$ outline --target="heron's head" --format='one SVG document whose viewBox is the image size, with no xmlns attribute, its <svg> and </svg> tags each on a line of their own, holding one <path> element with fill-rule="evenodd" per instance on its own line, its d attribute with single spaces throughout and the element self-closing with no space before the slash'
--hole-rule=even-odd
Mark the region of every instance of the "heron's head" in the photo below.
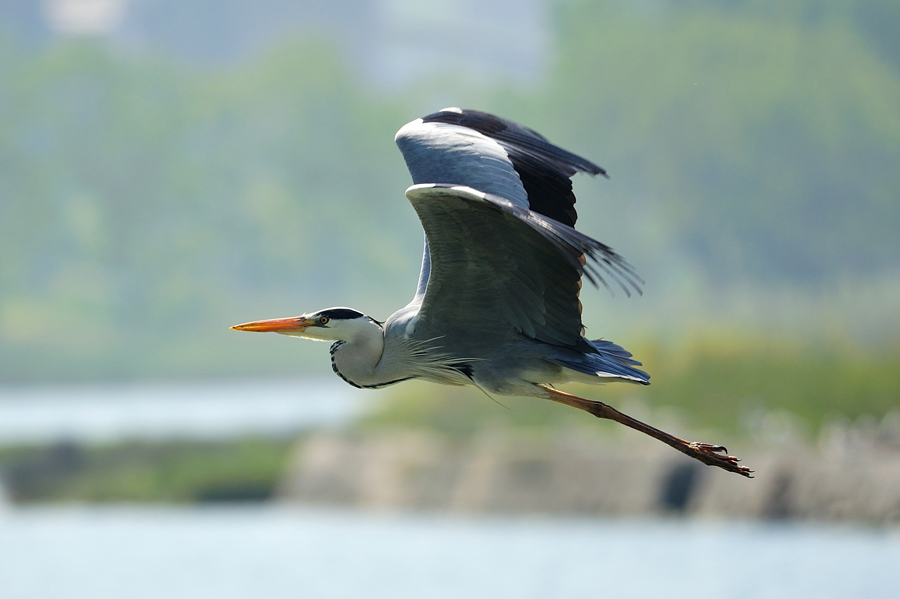
<svg viewBox="0 0 900 599">
<path fill-rule="evenodd" d="M 366 315 L 353 309 L 341 307 L 334 307 L 294 317 L 255 321 L 230 327 L 234 330 L 256 332 L 271 332 L 323 341 L 350 340 L 364 332 L 371 332 L 371 327 L 375 326 L 381 329 L 381 325 Z"/>
</svg>

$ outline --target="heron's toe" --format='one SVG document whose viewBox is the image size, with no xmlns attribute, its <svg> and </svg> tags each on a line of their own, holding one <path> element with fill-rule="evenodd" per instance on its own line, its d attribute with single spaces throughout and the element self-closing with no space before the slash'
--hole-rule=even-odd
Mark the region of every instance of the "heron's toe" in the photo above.
<svg viewBox="0 0 900 599">
<path fill-rule="evenodd" d="M 716 466 L 731 472 L 737 473 L 751 479 L 754 471 L 747 467 L 739 464 L 740 459 L 735 456 L 728 455 L 726 447 L 719 445 L 715 445 L 704 443 L 692 442 L 687 445 L 690 451 L 690 455 L 708 465 Z"/>
</svg>

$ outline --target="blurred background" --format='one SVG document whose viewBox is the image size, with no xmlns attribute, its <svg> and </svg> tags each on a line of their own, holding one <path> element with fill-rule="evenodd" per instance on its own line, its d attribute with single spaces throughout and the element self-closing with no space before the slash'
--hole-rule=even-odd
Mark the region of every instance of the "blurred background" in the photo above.
<svg viewBox="0 0 900 599">
<path fill-rule="evenodd" d="M 191 596 L 594 597 L 600 564 L 609 569 L 602 584 L 614 596 L 827 597 L 890 596 L 900 580 L 900 228 L 900 5 L 894 0 L 304 0 L 0 0 L 0 547 L 3 597 Z M 405 122 L 450 105 L 481 109 L 521 122 L 608 169 L 611 180 L 576 177 L 580 230 L 620 251 L 647 281 L 642 298 L 587 289 L 583 296 L 587 330 L 631 349 L 653 377 L 651 387 L 577 389 L 682 436 L 725 443 L 758 473 L 752 482 L 683 461 L 669 449 L 560 406 L 512 397 L 496 403 L 476 391 L 408 384 L 372 393 L 352 389 L 332 375 L 325 346 L 274 335 L 236 335 L 229 325 L 345 304 L 382 319 L 412 298 L 421 256 L 422 229 L 402 193 L 411 181 L 392 136 Z"/>
</svg>

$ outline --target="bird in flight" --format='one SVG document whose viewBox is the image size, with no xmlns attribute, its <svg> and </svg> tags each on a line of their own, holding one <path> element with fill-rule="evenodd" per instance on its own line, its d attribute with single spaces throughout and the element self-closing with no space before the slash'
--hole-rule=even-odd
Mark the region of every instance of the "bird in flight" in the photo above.
<svg viewBox="0 0 900 599">
<path fill-rule="evenodd" d="M 579 298 L 583 277 L 596 287 L 615 285 L 627 294 L 641 293 L 642 279 L 614 249 L 575 230 L 576 214 L 571 177 L 580 172 L 606 176 L 604 169 L 555 145 L 531 129 L 484 112 L 448 108 L 405 124 L 394 137 L 415 183 L 405 191 L 425 230 L 425 249 L 416 292 L 411 302 L 382 322 L 351 308 L 335 307 L 286 318 L 256 321 L 234 326 L 239 331 L 269 332 L 331 342 L 331 366 L 337 375 L 355 388 L 376 389 L 415 378 L 450 385 L 474 385 L 489 394 L 539 397 L 581 409 L 597 417 L 613 420 L 649 435 L 702 462 L 749 477 L 752 472 L 721 446 L 683 440 L 621 413 L 605 403 L 565 393 L 553 387 L 565 382 L 600 383 L 618 381 L 647 385 L 650 377 L 624 348 L 607 340 L 586 339 Z"/>
</svg>

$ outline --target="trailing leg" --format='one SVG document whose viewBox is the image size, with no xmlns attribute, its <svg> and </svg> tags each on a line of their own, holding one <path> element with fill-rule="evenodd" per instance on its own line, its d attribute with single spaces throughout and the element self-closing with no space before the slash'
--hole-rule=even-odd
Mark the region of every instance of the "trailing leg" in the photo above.
<svg viewBox="0 0 900 599">
<path fill-rule="evenodd" d="M 737 464 L 740 460 L 733 456 L 727 455 L 727 450 L 723 446 L 687 441 L 674 436 L 655 428 L 616 410 L 607 404 L 571 395 L 543 385 L 538 385 L 548 393 L 547 399 L 583 410 L 599 418 L 609 419 L 644 433 L 667 444 L 683 453 L 708 465 L 716 466 L 752 479 L 753 471 L 747 467 Z"/>
</svg>

